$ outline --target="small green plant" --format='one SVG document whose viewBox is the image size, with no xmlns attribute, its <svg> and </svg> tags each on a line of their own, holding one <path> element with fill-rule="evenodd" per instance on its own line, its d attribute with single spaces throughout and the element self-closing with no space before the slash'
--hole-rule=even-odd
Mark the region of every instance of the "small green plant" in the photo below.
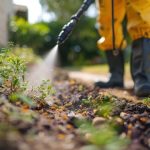
<svg viewBox="0 0 150 150">
<path fill-rule="evenodd" d="M 87 106 L 89 106 L 96 110 L 96 115 L 107 118 L 109 118 L 109 115 L 110 117 L 112 112 L 115 108 L 115 107 L 112 100 L 113 97 L 109 96 L 105 95 L 107 96 L 99 97 L 98 97 L 94 99 L 93 100 L 92 96 L 88 96 L 87 99 L 82 99 L 82 105 L 86 107 Z"/>
<path fill-rule="evenodd" d="M 87 137 L 85 136 L 87 141 L 92 145 L 96 145 L 98 149 L 107 150 L 121 150 L 125 148 L 129 143 L 129 140 L 125 138 L 121 138 L 118 134 L 114 127 L 111 123 L 107 122 L 105 124 L 101 125 L 98 127 L 94 127 L 92 124 L 92 123 L 85 121 L 80 121 L 82 122 L 78 122 L 80 134 L 81 132 L 84 136 L 85 135 L 89 134 L 88 135 Z"/>
<path fill-rule="evenodd" d="M 91 106 L 92 101 L 91 103 L 92 99 L 92 97 L 90 96 L 88 96 L 87 99 L 82 99 L 81 103 L 82 103 L 83 106 Z"/>
<path fill-rule="evenodd" d="M 25 61 L 12 53 L 11 52 L 11 48 L 9 47 L 7 48 L 5 48 L 1 49 L 0 58 L 0 71 L 1 87 L 6 88 L 9 93 L 17 92 L 21 92 L 25 91 L 27 84 L 25 81 L 25 74 L 26 68 Z"/>
<path fill-rule="evenodd" d="M 55 91 L 50 81 L 51 80 L 43 80 L 41 84 L 40 85 L 39 87 L 38 85 L 39 99 L 44 100 L 48 98 L 52 95 L 55 94 Z"/>
<path fill-rule="evenodd" d="M 18 100 L 27 105 L 31 107 L 35 106 L 34 100 L 33 102 L 28 96 L 21 94 L 17 93 L 13 93 L 9 96 L 9 100 L 12 102 L 17 102 Z"/>
<path fill-rule="evenodd" d="M 106 104 L 101 104 L 97 109 L 96 115 L 97 114 L 99 116 L 101 116 L 107 118 L 110 116 L 114 108 L 111 103 L 104 103 Z"/>
<path fill-rule="evenodd" d="M 150 97 L 145 98 L 143 99 L 143 103 L 149 106 L 150 106 Z"/>
</svg>

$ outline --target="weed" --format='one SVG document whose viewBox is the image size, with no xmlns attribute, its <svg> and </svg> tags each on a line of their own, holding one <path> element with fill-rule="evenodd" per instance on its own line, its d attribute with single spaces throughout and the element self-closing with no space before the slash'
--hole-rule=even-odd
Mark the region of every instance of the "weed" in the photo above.
<svg viewBox="0 0 150 150">
<path fill-rule="evenodd" d="M 8 94 L 9 93 L 18 92 L 22 92 L 26 90 L 27 84 L 25 81 L 25 74 L 26 68 L 25 61 L 17 56 L 11 53 L 11 49 L 7 48 L 3 48 L 2 50 L 1 48 L 0 59 L 0 71 L 1 87 L 7 89 Z"/>
<path fill-rule="evenodd" d="M 143 99 L 143 103 L 149 106 L 150 106 L 150 97 L 145 98 Z"/>
<path fill-rule="evenodd" d="M 110 116 L 114 108 L 113 107 L 111 103 L 107 103 L 105 104 L 101 104 L 97 109 L 96 115 L 97 114 L 99 116 L 101 116 L 107 118 Z"/>
<path fill-rule="evenodd" d="M 53 88 L 51 83 L 50 80 L 43 80 L 41 84 L 40 85 L 39 87 L 38 85 L 38 89 L 40 96 L 39 94 L 39 99 L 44 100 L 48 98 L 50 98 L 48 97 L 52 95 L 56 93 L 55 92 L 54 88 Z"/>
<path fill-rule="evenodd" d="M 88 138 L 85 139 L 88 140 L 90 144 L 98 146 L 97 147 L 97 148 L 105 150 L 119 150 L 123 149 L 129 144 L 129 140 L 124 138 L 122 138 L 120 137 L 112 124 L 108 122 L 98 127 L 94 127 L 91 122 L 83 121 L 78 124 L 80 124 L 79 127 L 80 131 L 83 135 L 87 135 L 88 133 Z"/>
<path fill-rule="evenodd" d="M 13 93 L 9 96 L 9 100 L 12 102 L 17 102 L 18 100 L 31 107 L 34 107 L 35 105 L 35 103 L 28 97 L 22 94 L 17 93 Z"/>
<path fill-rule="evenodd" d="M 82 102 L 83 106 L 91 106 L 92 102 L 92 97 L 90 96 L 88 96 L 87 99 L 82 99 L 81 104 Z"/>
<path fill-rule="evenodd" d="M 93 100 L 92 96 L 88 96 L 87 99 L 82 99 L 82 101 L 81 101 L 83 106 L 88 107 L 86 106 L 90 107 L 89 106 L 93 108 L 95 110 L 96 110 L 95 114 L 102 117 L 109 118 L 109 117 L 114 109 L 115 109 L 115 105 L 114 107 L 113 102 L 112 98 L 114 98 L 110 96 L 106 96 L 98 97 L 94 99 Z"/>
</svg>

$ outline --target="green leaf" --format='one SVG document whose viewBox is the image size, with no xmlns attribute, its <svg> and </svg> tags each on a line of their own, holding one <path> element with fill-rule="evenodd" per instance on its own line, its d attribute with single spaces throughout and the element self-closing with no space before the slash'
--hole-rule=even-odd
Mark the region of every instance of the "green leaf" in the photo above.
<svg viewBox="0 0 150 150">
<path fill-rule="evenodd" d="M 35 106 L 35 103 L 32 101 L 34 100 L 32 100 L 28 97 L 22 94 L 14 93 L 10 95 L 9 98 L 12 102 L 15 102 L 19 100 L 26 104 L 30 106 Z"/>
</svg>

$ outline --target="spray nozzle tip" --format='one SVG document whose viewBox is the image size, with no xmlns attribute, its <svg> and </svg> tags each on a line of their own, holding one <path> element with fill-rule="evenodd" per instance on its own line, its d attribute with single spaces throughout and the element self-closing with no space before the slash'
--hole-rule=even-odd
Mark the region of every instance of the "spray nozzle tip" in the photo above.
<svg viewBox="0 0 150 150">
<path fill-rule="evenodd" d="M 56 44 L 58 45 L 62 45 L 63 44 L 65 40 L 63 40 L 60 38 L 59 37 Z"/>
<path fill-rule="evenodd" d="M 60 41 L 56 41 L 58 42 L 56 43 L 58 46 L 62 44 Z"/>
<path fill-rule="evenodd" d="M 55 43 L 58 45 L 60 45 L 60 42 L 58 41 Z"/>
</svg>

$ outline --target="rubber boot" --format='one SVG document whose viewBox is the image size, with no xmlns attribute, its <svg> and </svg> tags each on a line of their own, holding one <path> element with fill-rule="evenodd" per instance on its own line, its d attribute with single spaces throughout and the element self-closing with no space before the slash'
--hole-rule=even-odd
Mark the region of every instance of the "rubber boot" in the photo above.
<svg viewBox="0 0 150 150">
<path fill-rule="evenodd" d="M 111 74 L 110 78 L 108 82 L 104 82 L 100 81 L 95 83 L 96 88 L 97 87 L 104 88 L 115 88 L 115 87 L 119 88 L 123 88 L 124 86 L 123 82 L 124 70 L 124 59 L 123 52 L 120 50 L 118 55 L 114 55 L 112 50 L 107 51 L 105 52 L 108 63 L 109 69 L 110 74 Z"/>
<path fill-rule="evenodd" d="M 141 38 L 134 41 L 133 40 L 132 46 L 131 63 L 131 72 L 134 83 L 134 89 L 135 95 L 139 96 L 140 97 L 150 96 L 150 39 L 146 38 Z"/>
</svg>

